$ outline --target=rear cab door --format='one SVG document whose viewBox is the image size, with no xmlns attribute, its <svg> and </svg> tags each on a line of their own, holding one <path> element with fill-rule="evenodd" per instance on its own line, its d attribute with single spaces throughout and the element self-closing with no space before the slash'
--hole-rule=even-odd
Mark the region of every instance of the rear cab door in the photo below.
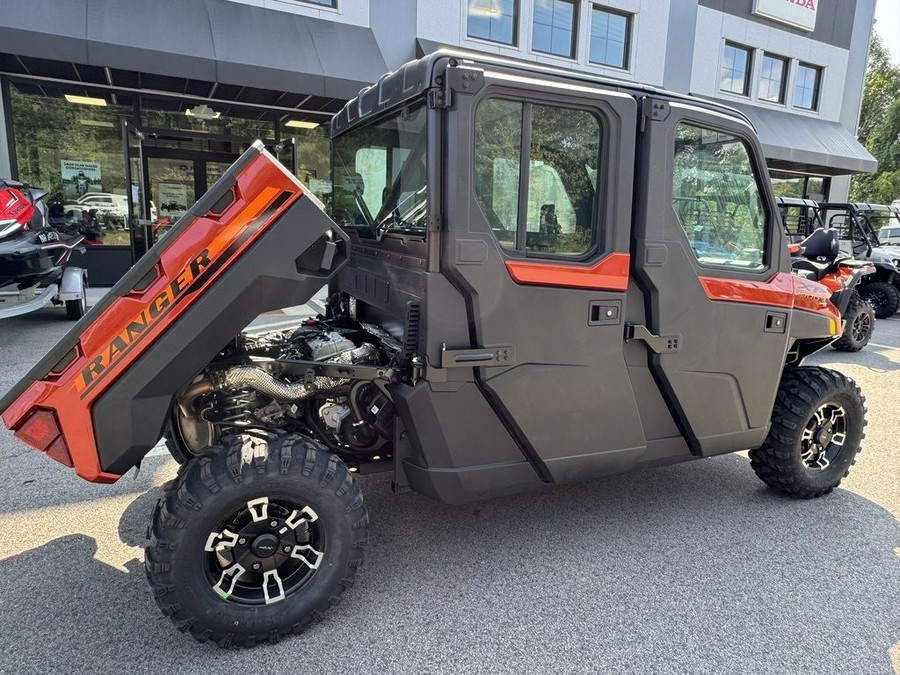
<svg viewBox="0 0 900 675">
<path fill-rule="evenodd" d="M 735 116 L 686 102 L 646 99 L 641 140 L 635 216 L 634 273 L 646 306 L 646 330 L 633 328 L 634 340 L 645 342 L 651 371 L 693 454 L 708 455 L 757 446 L 764 440 L 787 349 L 793 299 L 790 266 L 780 219 L 771 190 L 760 145 L 750 124 Z"/>
</svg>

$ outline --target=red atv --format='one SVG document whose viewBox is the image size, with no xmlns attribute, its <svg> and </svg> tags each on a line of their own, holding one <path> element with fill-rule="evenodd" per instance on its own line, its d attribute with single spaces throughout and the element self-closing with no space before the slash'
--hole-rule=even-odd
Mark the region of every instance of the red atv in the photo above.
<svg viewBox="0 0 900 675">
<path fill-rule="evenodd" d="M 843 335 L 831 345 L 837 350 L 849 352 L 861 351 L 869 341 L 874 330 L 875 314 L 871 305 L 860 297 L 857 288 L 863 277 L 875 273 L 874 265 L 866 261 L 856 260 L 840 253 L 838 230 L 818 228 L 800 242 L 788 246 L 792 257 L 792 272 L 825 286 L 832 292 L 831 301 L 839 310 L 843 321 Z"/>
</svg>

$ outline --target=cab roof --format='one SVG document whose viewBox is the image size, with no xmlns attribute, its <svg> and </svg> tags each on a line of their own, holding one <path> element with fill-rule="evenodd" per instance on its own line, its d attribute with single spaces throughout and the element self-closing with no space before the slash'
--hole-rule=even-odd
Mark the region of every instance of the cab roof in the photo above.
<svg viewBox="0 0 900 675">
<path fill-rule="evenodd" d="M 581 72 L 457 49 L 441 49 L 422 58 L 406 63 L 397 70 L 385 74 L 374 84 L 361 90 L 357 96 L 349 101 L 331 120 L 331 138 L 335 137 L 362 123 L 423 94 L 430 89 L 440 86 L 437 80 L 450 65 L 487 66 L 513 71 L 525 77 L 539 75 L 565 81 L 591 84 L 621 92 L 629 93 L 636 98 L 651 96 L 686 102 L 740 119 L 752 127 L 752 123 L 742 112 L 723 104 L 707 99 L 679 93 L 648 85 L 610 77 L 602 77 Z"/>
</svg>

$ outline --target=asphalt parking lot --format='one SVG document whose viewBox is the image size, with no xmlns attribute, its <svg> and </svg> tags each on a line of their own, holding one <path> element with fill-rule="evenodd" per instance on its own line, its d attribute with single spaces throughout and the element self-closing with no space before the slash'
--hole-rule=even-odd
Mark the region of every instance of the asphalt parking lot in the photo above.
<svg viewBox="0 0 900 675">
<path fill-rule="evenodd" d="M 392 495 L 387 477 L 361 477 L 371 519 L 368 558 L 343 602 L 302 636 L 251 651 L 229 652 L 192 642 L 159 614 L 144 578 L 141 545 L 159 486 L 175 474 L 175 464 L 159 452 L 148 457 L 136 479 L 130 474 L 112 486 L 91 485 L 0 431 L 0 667 L 1 673 L 249 673 L 476 673 L 900 673 L 900 368 L 900 316 L 878 324 L 871 346 L 856 355 L 827 351 L 813 360 L 842 370 L 860 382 L 868 399 L 869 429 L 857 466 L 837 492 L 809 503 L 784 498 L 764 489 L 741 454 L 624 475 L 554 491 L 450 507 L 416 494 Z M 12 386 L 70 325 L 57 309 L 0 322 L 0 392 Z"/>
</svg>

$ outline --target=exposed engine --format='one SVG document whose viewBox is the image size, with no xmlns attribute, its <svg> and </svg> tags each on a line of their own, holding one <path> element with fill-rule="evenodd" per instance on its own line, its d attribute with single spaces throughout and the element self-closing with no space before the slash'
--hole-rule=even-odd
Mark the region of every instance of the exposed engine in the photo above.
<svg viewBox="0 0 900 675">
<path fill-rule="evenodd" d="M 173 416 L 173 430 L 186 450 L 193 454 L 229 435 L 294 431 L 316 437 L 347 462 L 360 463 L 390 457 L 394 415 L 393 405 L 377 381 L 317 373 L 315 365 L 332 366 L 342 374 L 356 366 L 384 367 L 386 371 L 396 364 L 401 345 L 378 327 L 343 319 L 334 321 L 310 320 L 295 330 L 254 335 L 243 334 L 230 343 L 199 377 L 179 394 Z"/>
</svg>

